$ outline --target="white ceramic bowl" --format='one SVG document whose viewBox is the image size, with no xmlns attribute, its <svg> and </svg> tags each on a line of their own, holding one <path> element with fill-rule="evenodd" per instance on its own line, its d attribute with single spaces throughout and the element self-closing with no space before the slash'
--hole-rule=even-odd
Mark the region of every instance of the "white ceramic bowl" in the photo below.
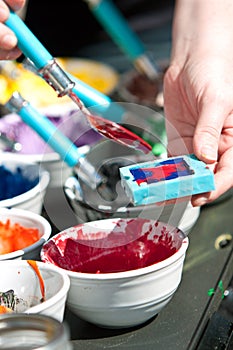
<svg viewBox="0 0 233 350">
<path fill-rule="evenodd" d="M 0 261 L 0 292 L 6 292 L 12 289 L 17 298 L 24 301 L 23 303 L 19 302 L 17 306 L 19 311 L 28 314 L 41 314 L 53 317 L 54 318 L 61 322 L 63 321 L 65 305 L 68 291 L 70 286 L 70 282 L 69 278 L 65 272 L 55 266 L 50 265 L 40 262 L 36 262 L 44 282 L 45 290 L 45 301 L 41 301 L 42 292 L 41 292 L 39 280 L 35 272 L 26 260 L 14 260 L 10 261 Z"/>
<path fill-rule="evenodd" d="M 77 315 L 85 320 L 102 327 L 117 328 L 132 327 L 143 323 L 159 313 L 171 299 L 181 281 L 184 260 L 189 241 L 180 230 L 169 225 L 151 220 L 137 218 L 135 219 L 112 219 L 102 220 L 86 223 L 68 229 L 52 237 L 43 247 L 41 253 L 41 258 L 44 262 L 56 265 L 65 270 L 70 277 L 71 285 L 67 300 L 67 306 Z M 167 248 L 173 247 L 176 251 L 170 256 L 155 263 L 150 262 L 143 260 L 151 257 L 154 262 L 156 255 L 152 248 L 158 244 L 159 236 Z M 138 234 L 147 239 L 143 243 L 136 240 Z M 159 253 L 157 249 L 157 258 Z"/>
<path fill-rule="evenodd" d="M 0 208 L 0 222 L 5 224 L 7 220 L 10 220 L 10 224 L 14 224 L 17 223 L 24 227 L 29 228 L 34 228 L 38 229 L 40 235 L 40 239 L 33 244 L 26 247 L 20 250 L 18 250 L 5 254 L 0 254 L 0 260 L 25 259 L 32 259 L 36 260 L 40 258 L 40 251 L 42 246 L 49 238 L 51 234 L 52 230 L 50 223 L 44 218 L 40 215 L 29 211 L 15 208 L 10 209 L 4 208 Z"/>
<path fill-rule="evenodd" d="M 0 202 L 0 207 L 11 208 L 17 208 L 31 211 L 37 214 L 41 214 L 43 203 L 47 188 L 49 184 L 50 178 L 49 172 L 42 168 L 39 164 L 24 160 L 20 159 L 16 154 L 12 154 L 0 153 L 0 163 L 1 169 L 9 171 L 9 177 L 10 181 L 6 182 L 4 186 L 0 190 L 0 198 L 4 198 Z M 28 186 L 26 191 L 22 189 L 23 187 L 16 181 L 20 180 L 24 187 Z M 3 171 L 1 180 L 3 186 L 4 175 Z M 20 173 L 17 173 L 19 169 Z"/>
</svg>

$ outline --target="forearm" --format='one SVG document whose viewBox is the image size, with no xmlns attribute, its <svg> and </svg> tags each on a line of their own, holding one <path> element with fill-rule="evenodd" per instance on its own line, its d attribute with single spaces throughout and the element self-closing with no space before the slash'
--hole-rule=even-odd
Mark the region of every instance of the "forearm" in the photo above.
<svg viewBox="0 0 233 350">
<path fill-rule="evenodd" d="M 190 54 L 195 55 L 195 53 L 199 55 L 218 55 L 225 52 L 233 51 L 233 0 L 177 0 L 174 16 L 172 37 L 172 51 L 171 60 L 175 59 L 175 62 L 184 62 Z"/>
</svg>

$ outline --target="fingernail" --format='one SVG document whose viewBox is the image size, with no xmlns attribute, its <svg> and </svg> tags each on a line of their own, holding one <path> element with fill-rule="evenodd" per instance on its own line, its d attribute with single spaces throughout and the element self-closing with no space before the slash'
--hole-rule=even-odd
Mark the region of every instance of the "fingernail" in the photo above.
<svg viewBox="0 0 233 350">
<path fill-rule="evenodd" d="M 197 199 L 193 199 L 192 204 L 192 205 L 196 207 L 198 206 L 202 206 L 206 204 L 207 202 L 207 198 L 205 197 L 200 197 Z"/>
<path fill-rule="evenodd" d="M 2 41 L 2 43 L 5 47 L 6 48 L 10 48 L 8 49 L 14 48 L 17 44 L 17 39 L 14 35 L 8 34 L 6 35 L 5 35 Z"/>
<path fill-rule="evenodd" d="M 217 159 L 217 153 L 214 147 L 208 146 L 210 145 L 206 145 L 202 147 L 201 152 L 202 157 L 203 157 L 209 160 L 216 161 Z"/>
</svg>

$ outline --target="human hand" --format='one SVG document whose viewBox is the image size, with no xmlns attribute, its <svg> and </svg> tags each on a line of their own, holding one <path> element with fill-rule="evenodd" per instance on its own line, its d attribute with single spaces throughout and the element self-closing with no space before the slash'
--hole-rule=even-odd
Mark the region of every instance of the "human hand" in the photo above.
<svg viewBox="0 0 233 350">
<path fill-rule="evenodd" d="M 21 52 L 17 46 L 17 39 L 15 35 L 8 27 L 4 25 L 4 23 L 7 19 L 9 15 L 9 10 L 8 6 L 15 11 L 17 11 L 21 9 L 25 4 L 25 0 L 0 0 L 0 60 L 13 60 L 20 56 Z"/>
<path fill-rule="evenodd" d="M 213 201 L 233 186 L 233 78 L 232 74 L 233 62 L 233 48 L 229 43 L 233 41 L 232 28 L 232 17 L 233 9 L 229 7 L 226 13 L 222 12 L 220 18 L 210 17 L 210 23 L 206 24 L 204 16 L 200 15 L 200 8 L 194 17 L 193 10 L 189 8 L 194 19 L 195 24 L 189 19 L 189 27 L 184 24 L 184 12 L 182 15 L 183 23 L 179 17 L 179 23 L 175 22 L 174 45 L 171 60 L 171 65 L 166 73 L 164 81 L 164 97 L 167 133 L 168 139 L 168 151 L 170 155 L 179 155 L 187 153 L 193 153 L 201 160 L 205 161 L 214 171 L 216 190 L 205 194 L 197 195 L 192 198 L 192 204 L 196 207 Z M 212 7 L 219 4 L 213 0 L 209 2 Z M 220 5 L 229 4 L 228 0 L 224 0 Z M 215 9 L 215 14 L 220 12 Z"/>
</svg>

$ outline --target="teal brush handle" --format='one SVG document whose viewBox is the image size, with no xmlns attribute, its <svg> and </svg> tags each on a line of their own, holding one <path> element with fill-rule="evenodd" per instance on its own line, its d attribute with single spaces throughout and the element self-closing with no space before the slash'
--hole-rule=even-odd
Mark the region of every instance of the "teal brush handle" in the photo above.
<svg viewBox="0 0 233 350">
<path fill-rule="evenodd" d="M 12 112 L 16 112 L 20 116 L 24 122 L 32 128 L 43 140 L 49 144 L 51 148 L 55 150 L 65 162 L 77 172 L 79 177 L 91 188 L 94 189 L 101 184 L 105 183 L 105 178 L 101 174 L 97 173 L 94 167 L 87 159 L 84 154 L 80 152 L 78 148 L 63 134 L 59 131 L 51 121 L 45 116 L 41 114 L 35 109 L 25 100 L 22 97 L 18 92 L 15 92 L 5 106 Z"/>
<path fill-rule="evenodd" d="M 40 42 L 20 18 L 17 14 L 10 10 L 10 14 L 9 17 L 5 23 L 15 34 L 18 40 L 18 46 L 23 53 L 34 65 L 36 70 L 41 70 L 50 63 L 54 59 L 53 57 Z M 75 84 L 73 90 L 76 95 L 80 98 L 87 107 L 96 106 L 96 111 L 101 112 L 106 112 L 112 100 L 107 96 L 103 94 L 81 81 L 77 79 L 70 74 L 66 73 Z M 107 118 L 117 122 L 121 121 L 123 115 L 125 111 L 119 107 L 114 110 L 115 115 L 110 115 L 110 113 L 107 113 Z"/>
<path fill-rule="evenodd" d="M 49 144 L 51 148 L 57 152 L 60 156 L 70 167 L 74 167 L 78 162 L 81 157 L 84 155 L 79 152 L 78 148 L 63 134 L 59 131 L 56 127 L 48 118 L 41 114 L 35 109 L 16 92 L 15 92 L 12 97 L 8 102 L 6 106 L 10 111 L 15 112 L 19 115 L 26 124 L 30 126 L 33 130 L 37 132 L 43 140 Z"/>
<path fill-rule="evenodd" d="M 127 20 L 123 17 L 121 13 L 111 0 L 83 0 L 88 3 L 91 10 L 93 14 L 113 40 L 118 46 L 129 58 L 133 63 L 135 67 L 139 72 L 144 74 L 150 79 L 154 79 L 158 78 L 159 68 L 154 64 L 146 53 L 145 49 L 143 44 L 135 32 L 131 28 L 128 24 Z"/>
<path fill-rule="evenodd" d="M 42 69 L 46 65 L 47 65 L 49 61 L 53 60 L 52 56 L 45 48 L 29 29 L 16 13 L 10 10 L 10 14 L 8 18 L 5 23 L 15 34 L 18 40 L 18 46 L 25 56 L 29 58 L 35 65 L 37 69 Z"/>
<path fill-rule="evenodd" d="M 93 14 L 101 24 L 113 40 L 132 61 L 133 61 L 143 54 L 144 54 L 145 50 L 144 46 L 135 33 L 131 29 L 127 22 L 122 15 L 118 8 L 113 4 L 111 0 L 99 0 L 101 1 L 85 0 L 90 6 L 90 8 Z"/>
</svg>

